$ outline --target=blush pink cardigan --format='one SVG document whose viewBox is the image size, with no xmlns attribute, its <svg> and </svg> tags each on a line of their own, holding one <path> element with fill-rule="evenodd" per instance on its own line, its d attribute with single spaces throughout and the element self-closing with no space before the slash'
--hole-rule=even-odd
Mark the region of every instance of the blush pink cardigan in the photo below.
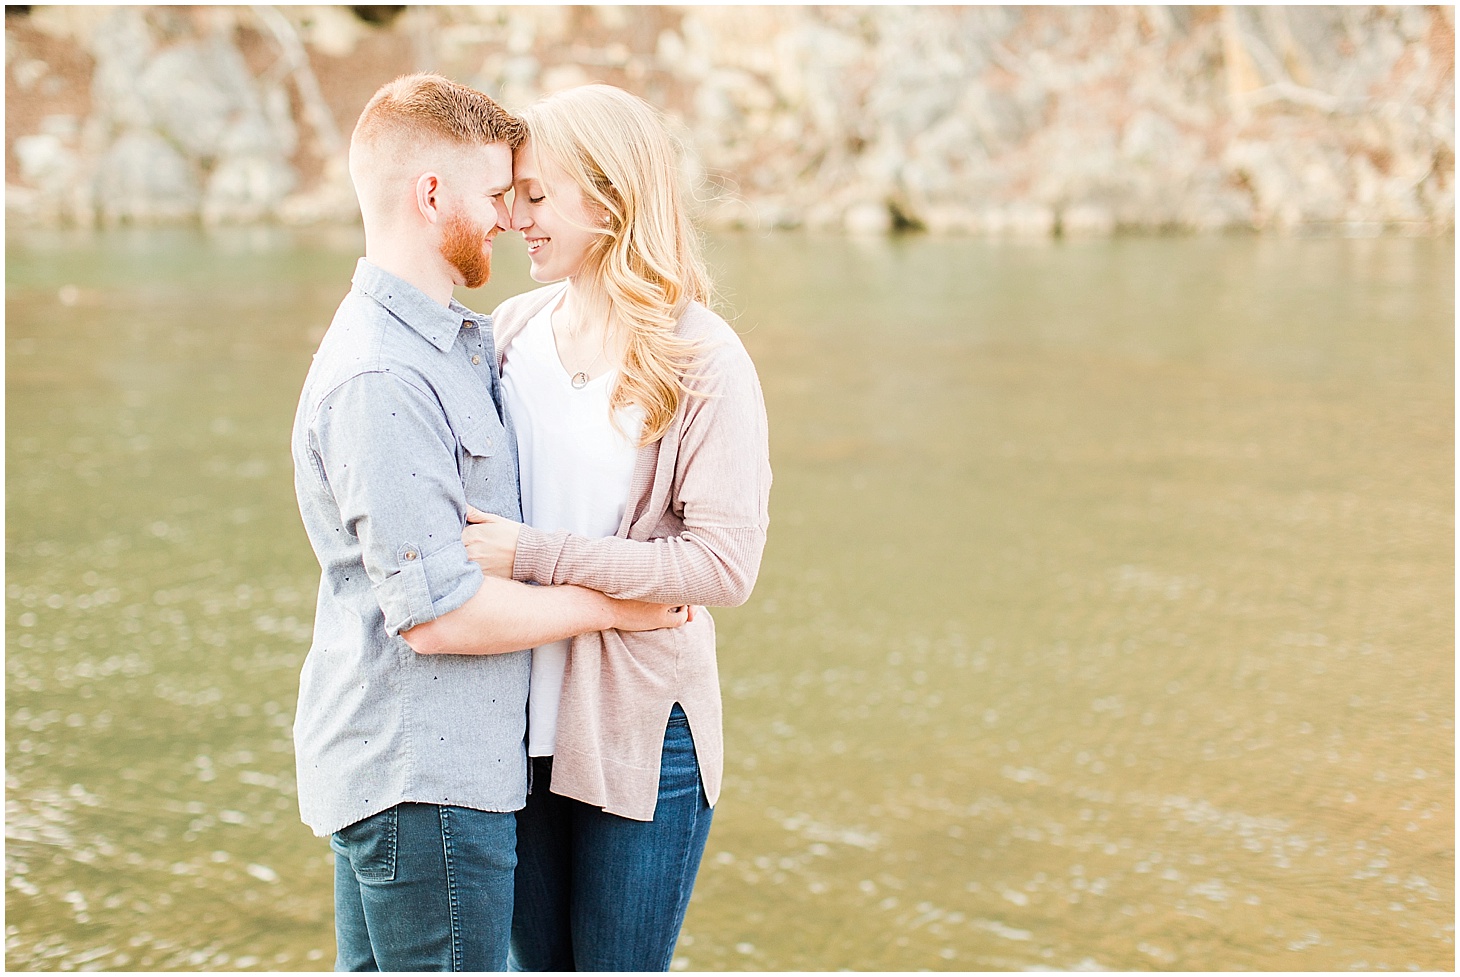
<svg viewBox="0 0 1460 977">
<path fill-rule="evenodd" d="M 689 304 L 678 323 L 678 335 L 699 342 L 701 354 L 685 385 L 708 396 L 684 396 L 663 438 L 638 450 L 628 503 L 616 537 L 590 538 L 523 527 L 517 545 L 513 578 L 545 585 L 577 584 L 619 597 L 673 604 L 735 606 L 747 601 L 756 578 L 767 532 L 770 471 L 766 412 L 756 371 L 738 336 L 723 319 L 698 302 Z M 652 821 L 657 801 L 664 730 L 674 702 L 679 702 L 687 715 L 708 801 L 717 802 L 723 773 L 722 709 L 716 660 L 714 624 L 709 612 L 702 612 L 680 629 L 636 633 L 592 632 L 573 638 L 561 694 L 551 790 L 633 820 Z M 507 299 L 492 315 L 498 362 L 509 361 L 512 337 L 566 286 L 552 285 Z"/>
</svg>

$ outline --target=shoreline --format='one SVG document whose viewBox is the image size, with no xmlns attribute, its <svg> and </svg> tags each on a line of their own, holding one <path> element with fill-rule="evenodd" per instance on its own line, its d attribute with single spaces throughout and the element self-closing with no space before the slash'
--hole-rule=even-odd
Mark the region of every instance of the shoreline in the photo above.
<svg viewBox="0 0 1460 977">
<path fill-rule="evenodd" d="M 637 92 L 663 111 L 685 149 L 683 169 L 707 228 L 807 228 L 876 236 L 919 230 L 958 236 L 1088 237 L 1236 232 L 1295 234 L 1446 233 L 1454 228 L 1453 7 L 842 8 L 838 7 L 428 7 L 374 8 L 370 21 L 346 7 L 7 7 L 7 218 L 16 225 L 325 224 L 358 220 L 343 156 L 351 120 L 379 84 L 407 71 L 434 70 L 486 92 L 511 109 L 559 88 L 601 81 Z"/>
</svg>

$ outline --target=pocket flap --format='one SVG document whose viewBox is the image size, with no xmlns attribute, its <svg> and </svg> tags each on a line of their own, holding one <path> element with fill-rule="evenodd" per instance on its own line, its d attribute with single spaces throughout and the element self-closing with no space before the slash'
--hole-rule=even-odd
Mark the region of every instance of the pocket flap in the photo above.
<svg viewBox="0 0 1460 977">
<path fill-rule="evenodd" d="M 495 452 L 498 440 L 498 432 L 493 429 L 492 425 L 485 422 L 478 423 L 457 429 L 457 437 L 463 449 L 470 455 L 481 457 L 489 457 Z"/>
</svg>

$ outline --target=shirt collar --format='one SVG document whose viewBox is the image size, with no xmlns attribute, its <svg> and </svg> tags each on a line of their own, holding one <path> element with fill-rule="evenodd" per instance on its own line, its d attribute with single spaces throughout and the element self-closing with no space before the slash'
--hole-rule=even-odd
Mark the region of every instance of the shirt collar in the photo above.
<svg viewBox="0 0 1460 977">
<path fill-rule="evenodd" d="M 362 257 L 358 261 L 352 284 L 444 353 L 452 348 L 466 318 L 484 327 L 488 318 L 473 312 L 452 298 L 447 306 L 443 306 L 403 279 L 378 267 Z"/>
</svg>

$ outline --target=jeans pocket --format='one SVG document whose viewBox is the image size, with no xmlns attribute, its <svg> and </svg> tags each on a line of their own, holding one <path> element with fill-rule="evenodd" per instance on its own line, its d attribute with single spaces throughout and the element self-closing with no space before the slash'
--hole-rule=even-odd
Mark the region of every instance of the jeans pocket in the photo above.
<svg viewBox="0 0 1460 977">
<path fill-rule="evenodd" d="M 331 846 L 335 852 L 347 858 L 356 877 L 361 882 L 389 882 L 395 880 L 397 864 L 397 808 L 393 807 L 343 828 L 331 837 Z"/>
</svg>

